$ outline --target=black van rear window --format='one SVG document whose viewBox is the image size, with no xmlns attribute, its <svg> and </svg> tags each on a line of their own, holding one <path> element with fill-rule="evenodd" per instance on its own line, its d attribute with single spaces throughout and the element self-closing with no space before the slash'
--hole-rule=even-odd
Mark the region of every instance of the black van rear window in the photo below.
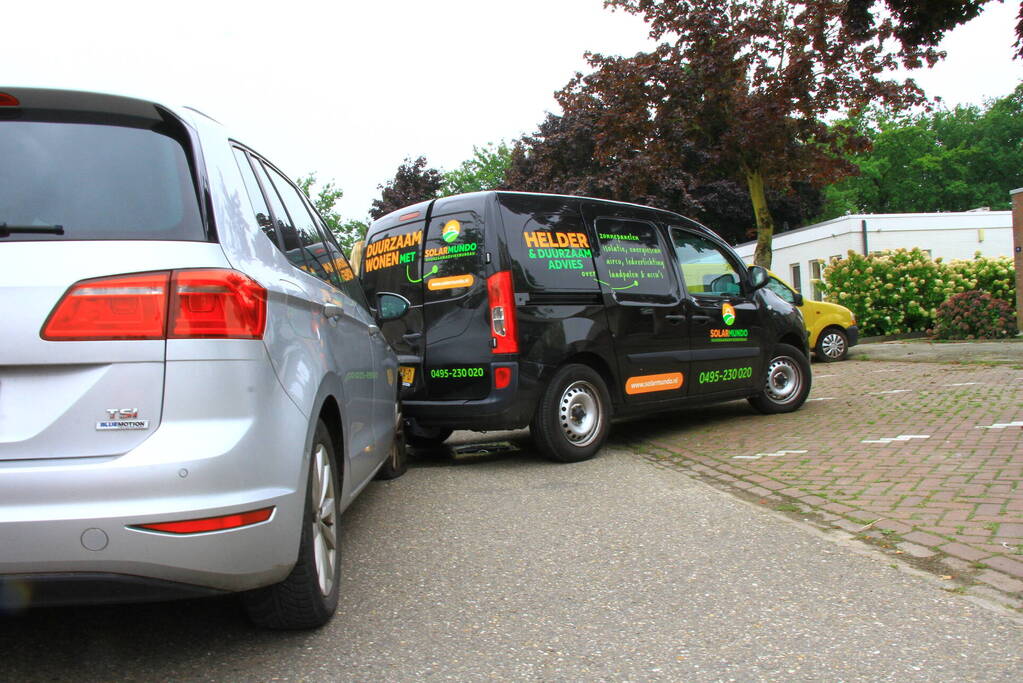
<svg viewBox="0 0 1023 683">
<path fill-rule="evenodd" d="M 421 283 L 423 278 L 420 272 L 424 233 L 424 221 L 420 220 L 399 225 L 376 234 L 369 239 L 363 253 L 362 279 L 368 296 L 372 302 L 377 293 L 384 292 L 396 293 L 406 297 L 414 304 L 421 303 Z"/>
<path fill-rule="evenodd" d="M 481 219 L 472 212 L 460 212 L 431 218 L 423 256 L 422 277 L 425 283 L 426 300 L 435 301 L 453 298 L 464 295 L 483 276 L 484 238 Z"/>
<path fill-rule="evenodd" d="M 514 261 L 530 291 L 575 291 L 584 290 L 596 292 L 599 288 L 596 278 L 589 236 L 579 215 L 565 212 L 534 214 L 528 217 L 519 230 L 517 226 L 507 226 L 510 250 Z"/>
<path fill-rule="evenodd" d="M 111 125 L 13 120 L 0 122 L 0 225 L 23 228 L 63 225 L 64 235 L 12 231 L 3 241 L 44 240 L 101 240 L 114 239 L 145 240 L 206 240 L 197 195 L 184 148 L 176 139 L 147 129 Z"/>
</svg>

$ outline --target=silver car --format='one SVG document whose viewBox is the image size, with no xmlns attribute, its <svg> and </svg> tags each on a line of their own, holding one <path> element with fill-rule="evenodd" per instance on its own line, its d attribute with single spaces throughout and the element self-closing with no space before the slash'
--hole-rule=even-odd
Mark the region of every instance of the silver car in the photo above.
<svg viewBox="0 0 1023 683">
<path fill-rule="evenodd" d="M 218 123 L 198 112 L 130 98 L 80 92 L 0 87 L 0 614 L 40 604 L 146 600 L 241 591 L 249 614 L 258 624 L 281 628 L 316 627 L 329 619 L 337 604 L 339 579 L 338 516 L 372 478 L 395 478 L 405 470 L 397 359 L 377 328 L 377 321 L 403 315 L 407 301 L 385 294 L 372 307 L 385 313 L 375 320 L 359 282 L 323 221 L 298 188 L 258 153 L 232 139 Z"/>
</svg>

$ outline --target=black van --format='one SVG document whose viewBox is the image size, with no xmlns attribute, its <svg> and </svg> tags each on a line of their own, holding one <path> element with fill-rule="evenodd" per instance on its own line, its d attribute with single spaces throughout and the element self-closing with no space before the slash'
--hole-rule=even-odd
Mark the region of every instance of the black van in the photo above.
<svg viewBox="0 0 1023 683">
<path fill-rule="evenodd" d="M 438 445 L 455 429 L 512 429 L 529 425 L 539 449 L 561 462 L 590 458 L 606 440 L 611 416 L 656 412 L 745 397 L 764 414 L 794 411 L 805 401 L 811 382 L 806 332 L 800 312 L 766 288 L 767 272 L 758 266 L 747 268 L 727 244 L 706 228 L 680 215 L 644 206 L 578 197 L 496 191 L 459 195 L 421 203 L 386 215 L 370 225 L 360 273 L 371 299 L 384 292 L 399 293 L 412 303 L 407 316 L 382 324 L 384 334 L 399 354 L 409 438 L 412 445 Z"/>
</svg>

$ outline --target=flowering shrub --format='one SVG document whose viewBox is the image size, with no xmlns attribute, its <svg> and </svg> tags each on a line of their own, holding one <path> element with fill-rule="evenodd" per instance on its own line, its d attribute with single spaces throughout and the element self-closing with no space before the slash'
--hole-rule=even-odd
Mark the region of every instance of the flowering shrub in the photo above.
<svg viewBox="0 0 1023 683">
<path fill-rule="evenodd" d="M 953 260 L 948 264 L 948 268 L 955 277 L 961 277 L 963 285 L 969 290 L 981 290 L 1012 305 L 1015 303 L 1015 274 L 1013 260 L 1006 256 L 995 258 L 983 258 L 978 251 L 973 260 Z"/>
<path fill-rule="evenodd" d="M 940 258 L 933 261 L 925 251 L 916 248 L 892 250 L 864 256 L 850 250 L 846 258 L 833 260 L 824 273 L 824 280 L 819 284 L 828 300 L 849 307 L 855 315 L 862 334 L 866 336 L 921 332 L 933 327 L 938 306 L 955 294 L 979 289 L 1014 305 L 1015 278 L 1012 260 L 1006 257 L 984 258 L 978 256 L 971 260 L 956 260 L 945 264 Z"/>
<path fill-rule="evenodd" d="M 1015 335 L 1016 331 L 1015 315 L 1009 304 L 982 291 L 973 290 L 953 295 L 938 307 L 935 317 L 935 334 L 942 339 L 989 339 L 1006 337 Z"/>
</svg>

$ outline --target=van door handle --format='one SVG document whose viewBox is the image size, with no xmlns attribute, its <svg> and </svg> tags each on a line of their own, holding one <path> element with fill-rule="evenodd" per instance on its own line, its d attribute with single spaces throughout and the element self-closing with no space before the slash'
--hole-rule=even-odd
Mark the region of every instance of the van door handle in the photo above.
<svg viewBox="0 0 1023 683">
<path fill-rule="evenodd" d="M 701 315 L 694 315 L 691 317 L 691 321 L 697 324 L 704 325 L 708 324 L 711 320 L 711 316 Z"/>
<path fill-rule="evenodd" d="M 664 319 L 674 322 L 681 321 L 685 319 L 685 314 L 666 314 Z"/>
<path fill-rule="evenodd" d="M 408 342 L 412 342 L 418 340 L 422 337 L 422 332 L 414 332 L 412 333 L 407 333 L 402 335 L 403 339 Z"/>
<path fill-rule="evenodd" d="M 323 314 L 329 319 L 335 319 L 340 318 L 343 314 L 343 308 L 339 305 L 331 303 L 325 303 L 323 306 Z"/>
</svg>

